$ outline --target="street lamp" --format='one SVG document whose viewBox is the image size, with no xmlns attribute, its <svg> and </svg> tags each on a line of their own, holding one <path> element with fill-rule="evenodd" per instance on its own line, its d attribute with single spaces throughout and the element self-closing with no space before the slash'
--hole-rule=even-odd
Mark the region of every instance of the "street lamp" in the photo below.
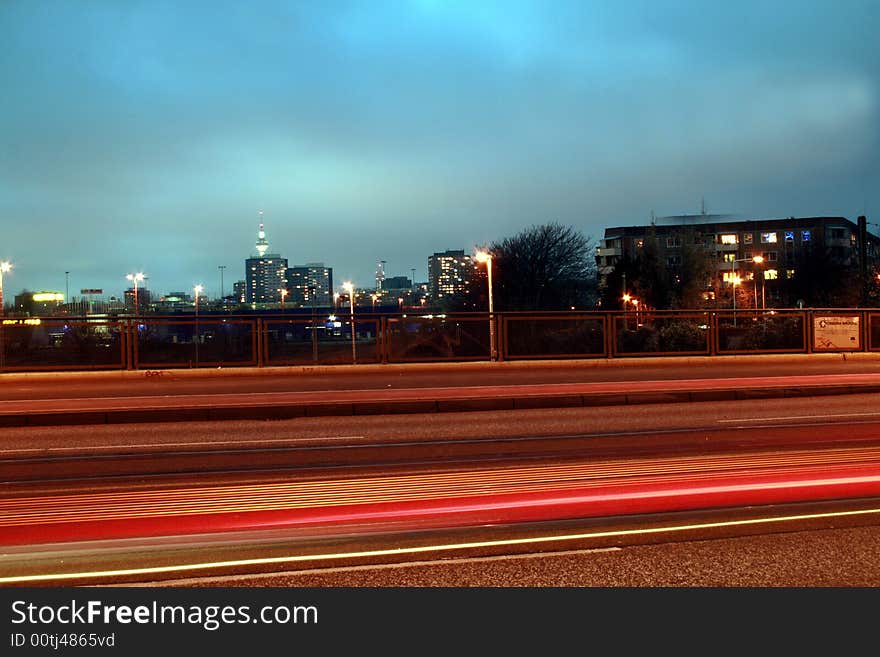
<svg viewBox="0 0 880 657">
<path fill-rule="evenodd" d="M 12 264 L 7 261 L 2 261 L 0 264 L 0 316 L 4 315 L 3 296 L 3 273 L 9 272 L 12 268 Z"/>
<path fill-rule="evenodd" d="M 754 275 L 754 269 L 753 271 L 755 303 L 756 310 L 758 306 L 757 285 L 757 279 Z M 764 262 L 764 258 L 761 256 L 753 256 L 752 261 L 756 264 L 761 264 Z M 762 298 L 761 309 L 764 310 L 765 309 L 764 296 L 764 289 L 765 283 L 762 275 Z"/>
<path fill-rule="evenodd" d="M 199 298 L 204 288 L 201 284 L 194 285 L 194 304 L 195 326 L 194 344 L 195 346 L 195 358 L 196 366 L 198 366 L 199 360 L 199 344 L 200 340 L 199 321 L 199 317 L 198 313 L 199 309 Z"/>
<path fill-rule="evenodd" d="M 371 294 L 372 308 L 372 312 L 375 312 L 375 305 L 376 301 L 378 298 L 378 294 L 373 293 L 375 294 Z"/>
<path fill-rule="evenodd" d="M 3 298 L 3 273 L 10 271 L 12 267 L 11 263 L 7 261 L 0 261 L 0 317 L 2 317 L 4 313 Z M 0 368 L 5 367 L 5 347 L 2 322 L 0 325 Z"/>
<path fill-rule="evenodd" d="M 490 331 L 489 339 L 490 343 L 490 360 L 494 362 L 497 358 L 497 353 L 495 335 L 495 325 L 493 297 L 492 278 L 492 255 L 485 251 L 478 251 L 475 255 L 476 262 L 485 263 L 487 267 L 488 287 L 489 327 Z"/>
<path fill-rule="evenodd" d="M 761 255 L 749 258 L 737 259 L 732 260 L 731 281 L 733 288 L 733 310 L 736 311 L 736 285 L 742 282 L 736 274 L 736 263 L 743 262 L 752 262 L 756 264 L 761 264 L 764 260 Z M 755 294 L 755 307 L 757 310 L 757 291 Z M 757 290 L 757 286 L 755 281 L 755 290 Z"/>
<path fill-rule="evenodd" d="M 126 275 L 127 279 L 133 282 L 133 286 L 134 294 L 133 298 L 134 302 L 134 315 L 137 316 L 139 311 L 138 304 L 138 282 L 144 280 L 144 275 L 141 271 L 137 273 L 130 273 Z"/>
<path fill-rule="evenodd" d="M 356 361 L 356 348 L 355 335 L 354 312 L 354 288 L 352 282 L 344 282 L 342 285 L 343 289 L 349 294 L 350 306 L 351 341 L 352 345 L 352 358 L 354 364 Z"/>
</svg>

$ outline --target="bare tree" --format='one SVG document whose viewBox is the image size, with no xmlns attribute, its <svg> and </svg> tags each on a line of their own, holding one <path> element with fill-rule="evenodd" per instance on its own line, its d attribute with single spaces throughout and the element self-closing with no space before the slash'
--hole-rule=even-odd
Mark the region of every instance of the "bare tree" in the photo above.
<svg viewBox="0 0 880 657">
<path fill-rule="evenodd" d="M 493 256 L 494 297 L 497 310 L 560 310 L 593 308 L 595 300 L 595 266 L 593 241 L 571 227 L 566 227 L 554 222 L 530 227 L 513 236 L 494 243 L 489 248 Z"/>
</svg>

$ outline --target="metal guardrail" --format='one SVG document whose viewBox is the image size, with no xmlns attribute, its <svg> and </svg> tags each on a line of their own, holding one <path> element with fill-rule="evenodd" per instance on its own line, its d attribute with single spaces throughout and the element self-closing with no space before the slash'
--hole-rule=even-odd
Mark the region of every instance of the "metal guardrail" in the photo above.
<svg viewBox="0 0 880 657">
<path fill-rule="evenodd" d="M 179 368 L 466 361 L 489 360 L 492 352 L 490 322 L 495 321 L 498 360 L 612 358 L 644 356 L 706 355 L 880 351 L 880 309 L 835 309 L 808 309 L 593 312 L 545 312 L 471 313 L 428 315 L 363 313 L 355 316 L 297 315 L 185 315 L 102 318 L 90 317 L 0 318 L 0 372 Z"/>
</svg>

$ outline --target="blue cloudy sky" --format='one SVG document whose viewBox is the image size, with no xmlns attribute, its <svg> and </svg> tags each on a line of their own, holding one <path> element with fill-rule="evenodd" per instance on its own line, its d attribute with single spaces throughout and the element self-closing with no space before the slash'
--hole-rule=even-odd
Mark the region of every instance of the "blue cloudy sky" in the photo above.
<svg viewBox="0 0 880 657">
<path fill-rule="evenodd" d="M 25 288 L 62 290 L 69 270 L 71 293 L 90 286 L 121 294 L 125 272 L 144 270 L 156 294 L 204 283 L 212 297 L 219 291 L 218 265 L 225 265 L 226 292 L 241 277 L 255 240 L 259 210 L 263 211 L 272 249 L 295 263 L 321 261 L 334 268 L 336 280 L 369 286 L 378 260 L 385 260 L 387 274 L 425 277 L 427 256 L 438 250 L 473 247 L 550 220 L 573 226 L 597 240 L 607 226 L 644 223 L 656 215 L 698 212 L 703 197 L 708 211 L 765 217 L 866 214 L 878 222 L 878 168 L 880 3 L 875 0 L 796 1 L 442 1 L 1 0 L 0 13 L 0 259 L 12 259 L 16 269 L 3 280 L 7 295 Z"/>
</svg>

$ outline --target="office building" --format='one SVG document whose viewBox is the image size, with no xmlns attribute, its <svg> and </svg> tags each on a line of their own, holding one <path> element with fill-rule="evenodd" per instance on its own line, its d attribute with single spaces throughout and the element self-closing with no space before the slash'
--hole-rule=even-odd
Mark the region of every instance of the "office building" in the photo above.
<svg viewBox="0 0 880 657">
<path fill-rule="evenodd" d="M 471 279 L 474 267 L 473 258 L 462 250 L 446 250 L 448 251 L 435 253 L 428 258 L 429 291 L 433 300 L 438 301 L 467 292 Z"/>
</svg>

